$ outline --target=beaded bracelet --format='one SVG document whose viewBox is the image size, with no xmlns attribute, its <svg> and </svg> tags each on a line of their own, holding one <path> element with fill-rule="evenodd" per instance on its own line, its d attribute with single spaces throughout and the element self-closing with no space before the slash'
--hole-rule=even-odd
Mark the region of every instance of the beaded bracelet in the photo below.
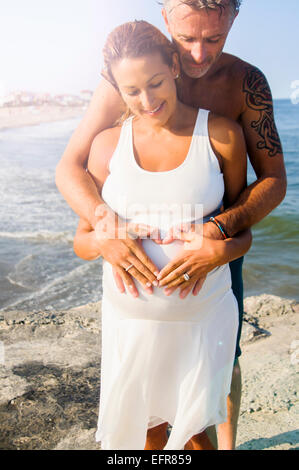
<svg viewBox="0 0 299 470">
<path fill-rule="evenodd" d="M 210 217 L 209 221 L 213 222 L 218 228 L 220 231 L 224 239 L 225 239 L 229 238 L 227 234 L 222 226 L 214 217 Z"/>
</svg>

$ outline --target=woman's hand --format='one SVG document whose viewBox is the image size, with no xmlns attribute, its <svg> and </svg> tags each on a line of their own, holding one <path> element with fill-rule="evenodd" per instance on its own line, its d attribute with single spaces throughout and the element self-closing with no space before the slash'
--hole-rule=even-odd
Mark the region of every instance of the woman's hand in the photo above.
<svg viewBox="0 0 299 470">
<path fill-rule="evenodd" d="M 161 287 L 165 287 L 165 294 L 169 295 L 180 287 L 180 296 L 183 300 L 192 290 L 193 296 L 199 293 L 208 273 L 221 264 L 224 264 L 222 257 L 223 247 L 223 241 L 212 239 L 210 233 L 208 236 L 207 226 L 211 224 L 204 224 L 206 225 L 188 226 L 182 225 L 171 229 L 166 237 L 163 241 L 163 244 L 168 244 L 175 240 L 180 240 L 184 241 L 184 246 L 181 252 L 169 263 L 162 269 L 157 278 Z M 183 277 L 187 275 L 188 281 Z"/>
<path fill-rule="evenodd" d="M 156 277 L 159 270 L 145 253 L 142 247 L 141 238 L 151 238 L 157 243 L 161 243 L 160 232 L 155 228 L 146 225 L 125 223 L 108 208 L 102 206 L 96 214 L 100 219 L 95 228 L 95 235 L 101 256 L 113 266 L 114 277 L 118 288 L 121 292 L 125 292 L 125 285 L 134 297 L 138 297 L 138 291 L 134 282 L 133 278 L 140 282 L 148 293 L 153 293 L 152 285 L 157 286 L 158 284 Z"/>
</svg>

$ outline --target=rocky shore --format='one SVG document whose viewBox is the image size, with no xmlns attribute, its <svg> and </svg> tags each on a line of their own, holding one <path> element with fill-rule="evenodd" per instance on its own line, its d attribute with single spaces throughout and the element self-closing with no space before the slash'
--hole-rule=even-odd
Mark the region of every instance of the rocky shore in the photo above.
<svg viewBox="0 0 299 470">
<path fill-rule="evenodd" d="M 0 449 L 5 450 L 77 450 L 100 449 L 94 438 L 96 428 L 100 385 L 100 350 L 101 306 L 98 302 L 67 311 L 0 312 Z M 299 449 L 299 432 L 295 430 L 298 423 L 298 380 L 299 346 L 298 317 L 299 305 L 294 301 L 268 295 L 245 299 L 245 315 L 241 343 L 243 352 L 240 361 L 242 373 L 243 389 L 237 446 L 238 450 Z"/>
</svg>

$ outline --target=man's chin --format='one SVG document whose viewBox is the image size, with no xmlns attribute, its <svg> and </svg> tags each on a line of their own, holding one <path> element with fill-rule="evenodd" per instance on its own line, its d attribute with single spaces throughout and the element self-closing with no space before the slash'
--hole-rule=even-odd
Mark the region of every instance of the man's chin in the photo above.
<svg viewBox="0 0 299 470">
<path fill-rule="evenodd" d="M 208 65 L 204 67 L 196 67 L 184 64 L 183 68 L 185 75 L 186 75 L 191 78 L 196 79 L 202 78 L 210 69 L 212 65 Z"/>
</svg>

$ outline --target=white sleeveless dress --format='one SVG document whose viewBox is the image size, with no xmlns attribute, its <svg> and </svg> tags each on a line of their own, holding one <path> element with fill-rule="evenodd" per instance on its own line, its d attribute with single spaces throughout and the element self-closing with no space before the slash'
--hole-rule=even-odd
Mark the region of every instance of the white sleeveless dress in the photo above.
<svg viewBox="0 0 299 470">
<path fill-rule="evenodd" d="M 220 266 L 209 273 L 198 296 L 189 295 L 183 300 L 179 298 L 179 289 L 169 296 L 164 295 L 163 288 L 155 288 L 152 296 L 139 287 L 139 298 L 133 298 L 130 293 L 122 294 L 117 289 L 110 264 L 104 260 L 103 269 L 101 388 L 99 417 L 96 438 L 103 450 L 144 450 L 147 430 L 166 421 L 173 427 L 165 450 L 180 450 L 192 436 L 203 431 L 206 427 L 224 422 L 226 418 L 226 399 L 230 389 L 238 324 L 238 306 L 231 289 L 231 278 L 229 265 Z M 175 169 L 163 172 L 151 172 L 143 169 L 136 163 L 133 148 L 132 117 L 123 124 L 117 147 L 110 161 L 110 173 L 102 189 L 102 198 L 115 212 L 125 219 L 160 227 L 162 236 L 169 227 L 181 222 L 198 222 L 201 207 L 203 218 L 218 211 L 224 194 L 224 183 L 217 159 L 211 147 L 208 132 L 208 111 L 199 110 L 189 151 L 183 163 Z M 167 245 L 159 245 L 148 239 L 143 241 L 143 248 L 160 270 L 184 247 L 180 240 Z"/>
</svg>

